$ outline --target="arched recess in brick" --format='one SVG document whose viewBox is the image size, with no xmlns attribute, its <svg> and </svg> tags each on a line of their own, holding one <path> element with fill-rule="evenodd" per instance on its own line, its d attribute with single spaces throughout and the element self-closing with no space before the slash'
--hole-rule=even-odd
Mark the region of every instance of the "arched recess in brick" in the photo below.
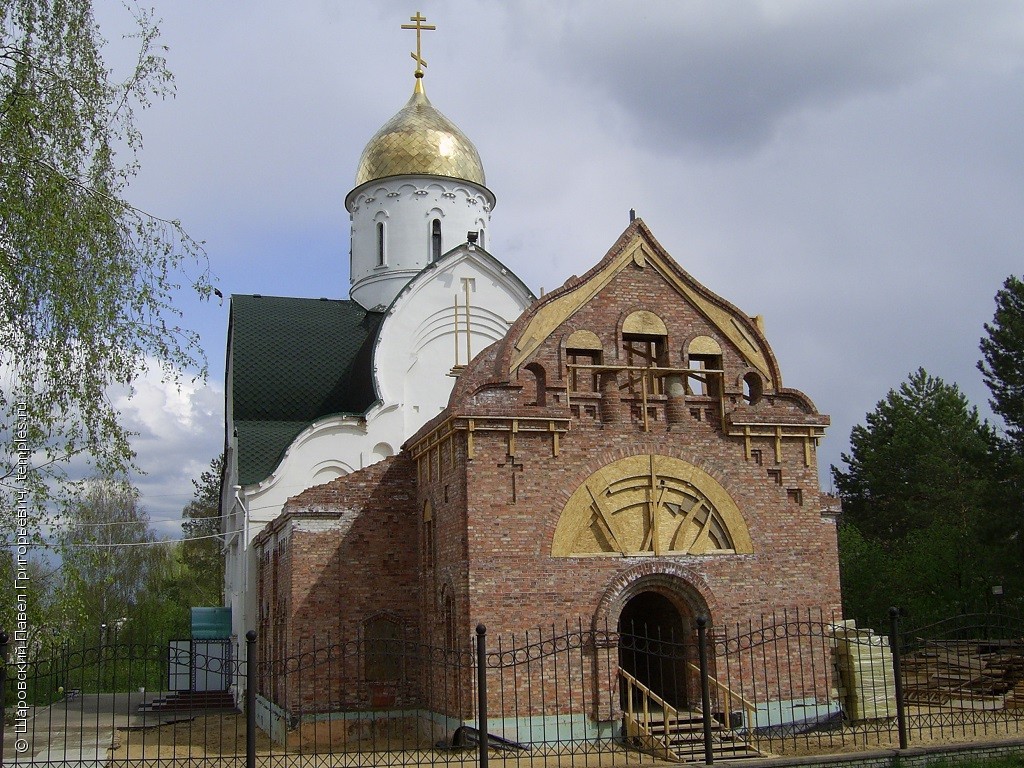
<svg viewBox="0 0 1024 768">
<path fill-rule="evenodd" d="M 687 360 L 689 369 L 696 371 L 721 371 L 723 363 L 723 354 L 721 346 L 718 341 L 709 336 L 697 336 L 687 344 Z M 701 396 L 719 396 L 721 392 L 721 374 L 715 373 L 695 373 L 687 377 L 687 388 L 690 394 Z"/>
<path fill-rule="evenodd" d="M 623 697 L 630 680 L 656 693 L 673 707 L 686 708 L 699 698 L 699 676 L 692 671 L 697 660 L 696 621 L 701 615 L 711 617 L 714 603 L 707 585 L 699 576 L 671 562 L 653 562 L 634 567 L 616 577 L 603 595 L 594 618 L 594 629 L 613 631 L 618 650 L 618 669 L 623 674 L 618 695 Z"/>
<path fill-rule="evenodd" d="M 759 374 L 753 371 L 744 374 L 741 380 L 744 401 L 749 405 L 755 405 L 761 401 L 763 394 L 763 381 Z"/>
<path fill-rule="evenodd" d="M 525 366 L 525 370 L 529 375 L 526 379 L 526 387 L 524 387 L 524 394 L 527 404 L 542 407 L 546 406 L 546 394 L 547 388 L 545 368 L 538 363 L 533 362 Z"/>
<path fill-rule="evenodd" d="M 404 659 L 402 654 L 403 624 L 399 616 L 386 612 L 382 612 L 366 619 L 363 625 L 364 675 L 366 680 L 375 681 L 393 681 L 401 679 L 404 675 Z"/>
<path fill-rule="evenodd" d="M 574 392 L 596 392 L 598 388 L 598 376 L 597 371 L 585 366 L 600 366 L 603 362 L 603 345 L 600 339 L 594 332 L 584 329 L 575 331 L 566 338 L 563 345 L 566 372 L 565 378 L 569 383 L 570 390 Z"/>
<path fill-rule="evenodd" d="M 626 366 L 624 388 L 632 394 L 637 394 L 645 386 L 650 394 L 663 394 L 663 381 L 661 377 L 649 375 L 641 369 L 656 367 L 668 367 L 670 362 L 668 351 L 668 330 L 663 320 L 653 312 L 646 310 L 635 310 L 624 318 L 621 331 L 623 360 Z M 642 383 L 646 378 L 646 385 Z"/>
</svg>

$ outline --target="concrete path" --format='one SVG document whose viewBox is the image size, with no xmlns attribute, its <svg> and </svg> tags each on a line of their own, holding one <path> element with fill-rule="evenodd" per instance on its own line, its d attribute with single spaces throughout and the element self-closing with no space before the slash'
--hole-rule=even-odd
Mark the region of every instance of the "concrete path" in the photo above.
<svg viewBox="0 0 1024 768">
<path fill-rule="evenodd" d="M 158 694 L 126 693 L 109 694 L 83 694 L 64 699 L 47 707 L 36 707 L 30 716 L 27 733 L 15 733 L 13 725 L 5 726 L 3 744 L 3 767 L 19 765 L 42 767 L 50 765 L 62 768 L 99 768 L 108 764 L 108 751 L 114 743 L 117 728 L 141 724 L 142 715 L 137 714 L 138 705 Z M 145 725 L 156 724 L 167 716 L 144 718 Z"/>
</svg>

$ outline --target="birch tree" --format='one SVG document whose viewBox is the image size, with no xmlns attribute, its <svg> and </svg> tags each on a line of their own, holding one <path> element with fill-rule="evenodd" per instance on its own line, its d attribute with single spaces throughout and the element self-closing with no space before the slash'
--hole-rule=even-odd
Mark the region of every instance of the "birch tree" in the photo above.
<svg viewBox="0 0 1024 768">
<path fill-rule="evenodd" d="M 154 360 L 171 379 L 186 371 L 206 372 L 197 335 L 183 328 L 173 299 L 187 285 L 204 298 L 212 291 L 204 252 L 177 221 L 161 218 L 133 207 L 127 196 L 128 184 L 137 173 L 141 136 L 135 124 L 136 112 L 174 93 L 153 13 L 133 8 L 137 56 L 126 77 L 117 79 L 103 61 L 104 40 L 94 19 L 90 0 L 0 0 L 0 397 L 0 528 L 7 538 L 25 531 L 68 485 L 63 480 L 69 461 L 83 461 L 100 474 L 115 475 L 133 467 L 129 436 L 108 396 L 112 387 L 129 387 Z M 11 520 L 14 509 L 24 510 L 21 519 Z"/>
</svg>

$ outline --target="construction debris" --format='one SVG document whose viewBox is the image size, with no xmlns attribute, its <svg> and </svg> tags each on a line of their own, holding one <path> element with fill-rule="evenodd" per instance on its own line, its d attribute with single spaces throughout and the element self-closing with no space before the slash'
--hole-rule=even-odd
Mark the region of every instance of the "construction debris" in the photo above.
<svg viewBox="0 0 1024 768">
<path fill-rule="evenodd" d="M 948 641 L 922 641 L 920 647 L 905 655 L 902 662 L 905 701 L 909 704 L 979 710 L 1024 709 L 1024 640 L 952 640 Z"/>
<path fill-rule="evenodd" d="M 837 692 L 846 721 L 853 722 L 896 717 L 896 705 L 894 669 L 888 637 L 876 635 L 873 629 L 858 629 L 852 619 L 832 625 L 833 660 L 838 684 Z"/>
</svg>

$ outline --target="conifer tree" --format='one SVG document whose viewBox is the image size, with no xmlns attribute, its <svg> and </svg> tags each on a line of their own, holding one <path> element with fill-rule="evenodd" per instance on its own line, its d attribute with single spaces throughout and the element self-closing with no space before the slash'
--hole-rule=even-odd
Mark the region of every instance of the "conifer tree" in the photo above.
<svg viewBox="0 0 1024 768">
<path fill-rule="evenodd" d="M 977 364 L 991 393 L 990 406 L 1002 419 L 1006 428 L 1005 433 L 993 440 L 992 459 L 997 480 L 993 489 L 992 509 L 997 510 L 990 521 L 988 533 L 995 543 L 1007 543 L 1014 556 L 1012 564 L 1007 565 L 1007 571 L 1017 571 L 1024 560 L 1024 281 L 1011 274 L 995 296 L 996 308 L 992 322 L 984 325 L 986 336 L 981 339 L 980 346 L 983 359 Z"/>
<path fill-rule="evenodd" d="M 856 524 L 862 533 L 886 541 L 897 540 L 940 519 L 962 528 L 969 527 L 985 496 L 987 477 L 988 428 L 960 390 L 918 368 L 898 389 L 891 390 L 850 434 L 851 452 L 841 454 L 848 470 L 833 467 L 833 475 L 843 503 L 844 520 Z"/>
<path fill-rule="evenodd" d="M 843 522 L 840 532 L 840 563 L 845 613 L 851 617 L 883 630 L 888 605 L 899 604 L 917 622 L 936 620 L 979 606 L 994 584 L 1006 584 L 1005 556 L 1006 542 L 993 539 L 993 490 L 996 480 L 991 456 L 992 432 L 959 389 L 920 369 L 887 395 L 851 434 L 851 451 L 841 455 L 848 469 L 833 468 L 833 475 L 843 503 Z"/>
<path fill-rule="evenodd" d="M 213 459 L 198 480 L 193 479 L 194 497 L 182 511 L 182 528 L 185 538 L 182 544 L 182 561 L 195 580 L 195 591 L 192 598 L 194 606 L 220 606 L 224 572 L 224 557 L 221 551 L 222 540 L 217 536 L 221 531 L 220 508 L 220 490 L 223 459 L 222 455 Z"/>
<path fill-rule="evenodd" d="M 1024 453 L 1024 282 L 1012 275 L 1007 278 L 995 297 L 996 308 L 992 323 L 985 323 L 986 336 L 981 339 L 980 346 L 983 358 L 977 365 L 992 395 L 990 403 L 994 411 L 1004 420 L 1008 437 L 1016 446 L 1017 453 Z"/>
</svg>

